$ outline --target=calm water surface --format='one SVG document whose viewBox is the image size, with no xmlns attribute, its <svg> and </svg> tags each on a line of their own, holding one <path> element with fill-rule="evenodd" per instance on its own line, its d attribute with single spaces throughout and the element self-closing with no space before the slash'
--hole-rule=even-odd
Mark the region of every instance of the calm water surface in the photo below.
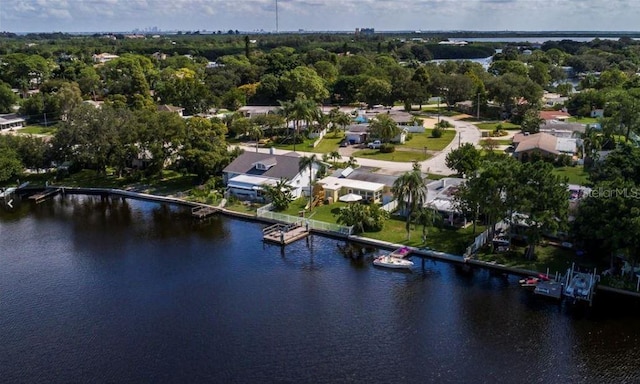
<svg viewBox="0 0 640 384">
<path fill-rule="evenodd" d="M 373 252 L 355 260 L 338 251 L 346 243 L 317 236 L 288 246 L 285 250 L 261 243 L 261 224 L 219 217 L 203 223 L 192 222 L 187 209 L 131 200 L 103 200 L 95 197 L 66 196 L 35 206 L 24 203 L 17 211 L 0 213 L 0 383 L 146 382 L 277 383 L 354 383 L 561 382 L 640 382 L 640 315 L 635 303 L 618 301 L 600 294 L 594 309 L 578 309 L 536 298 L 518 288 L 516 278 L 494 277 L 481 270 L 471 275 L 461 274 L 451 265 L 426 261 L 422 270 L 419 258 L 410 274 L 371 267 Z"/>
</svg>

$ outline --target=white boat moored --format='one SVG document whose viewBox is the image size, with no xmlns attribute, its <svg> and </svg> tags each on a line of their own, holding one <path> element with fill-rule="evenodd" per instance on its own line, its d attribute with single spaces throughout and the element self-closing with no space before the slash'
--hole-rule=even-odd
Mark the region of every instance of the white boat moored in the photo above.
<svg viewBox="0 0 640 384">
<path fill-rule="evenodd" d="M 390 256 L 388 255 L 384 255 L 376 258 L 373 262 L 374 265 L 377 266 L 396 269 L 410 269 L 414 264 L 412 261 Z"/>
</svg>

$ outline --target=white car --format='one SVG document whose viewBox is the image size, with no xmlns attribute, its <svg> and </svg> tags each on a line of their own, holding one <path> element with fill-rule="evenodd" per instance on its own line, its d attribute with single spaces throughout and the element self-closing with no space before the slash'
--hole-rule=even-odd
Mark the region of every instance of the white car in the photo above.
<svg viewBox="0 0 640 384">
<path fill-rule="evenodd" d="M 380 140 L 376 140 L 368 144 L 368 148 L 373 149 L 380 149 L 380 148 L 382 144 Z"/>
</svg>

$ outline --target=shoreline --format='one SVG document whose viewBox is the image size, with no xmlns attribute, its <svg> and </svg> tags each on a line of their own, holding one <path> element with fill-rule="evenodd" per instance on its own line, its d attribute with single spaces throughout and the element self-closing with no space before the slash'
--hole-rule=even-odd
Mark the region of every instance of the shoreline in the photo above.
<svg viewBox="0 0 640 384">
<path fill-rule="evenodd" d="M 340 239 L 391 251 L 401 247 L 408 247 L 413 255 L 447 263 L 461 265 L 468 265 L 492 271 L 518 276 L 537 276 L 540 272 L 526 269 L 510 267 L 495 263 L 471 259 L 466 259 L 460 255 L 456 255 L 429 249 L 425 249 L 354 235 L 346 235 L 334 232 L 311 229 L 311 233 L 336 239 Z M 185 200 L 177 197 L 156 195 L 145 193 L 112 188 L 50 186 L 42 188 L 25 188 L 20 191 L 37 192 L 52 189 L 60 189 L 60 194 L 80 194 L 87 195 L 118 196 L 122 198 L 126 198 L 192 207 L 205 207 L 214 208 L 218 213 L 238 219 L 269 224 L 280 223 L 280 221 L 234 211 L 217 206 Z M 640 292 L 634 292 L 598 284 L 595 290 L 640 299 Z"/>
</svg>

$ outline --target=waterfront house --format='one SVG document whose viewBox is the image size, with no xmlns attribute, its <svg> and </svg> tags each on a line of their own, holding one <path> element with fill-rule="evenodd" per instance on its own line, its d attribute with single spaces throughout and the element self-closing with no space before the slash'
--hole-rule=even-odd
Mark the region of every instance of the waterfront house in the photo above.
<svg viewBox="0 0 640 384">
<path fill-rule="evenodd" d="M 265 202 L 264 190 L 265 185 L 274 185 L 281 179 L 287 179 L 294 199 L 308 194 L 310 180 L 308 167 L 299 171 L 300 154 L 293 152 L 282 155 L 249 152 L 245 152 L 239 156 L 223 170 L 223 180 L 226 186 L 226 192 L 228 196 L 234 196 L 243 200 L 258 201 Z M 311 179 L 314 179 L 320 165 L 314 164 L 311 171 Z"/>
<path fill-rule="evenodd" d="M 318 183 L 323 189 L 325 193 L 325 199 L 330 203 L 338 201 L 341 196 L 352 194 L 358 195 L 362 197 L 362 201 L 372 203 L 380 203 L 385 189 L 385 185 L 381 183 L 372 182 L 348 178 L 351 168 L 346 169 L 341 171 L 344 176 L 337 177 L 335 176 L 328 176 L 319 181 Z"/>
<path fill-rule="evenodd" d="M 455 202 L 455 197 L 460 187 L 466 181 L 460 178 L 446 177 L 441 179 L 432 181 L 426 184 L 427 190 L 427 195 L 425 205 L 434 209 L 442 216 L 447 225 L 452 226 L 459 226 L 464 227 L 467 223 L 465 216 L 457 209 Z"/>
</svg>

